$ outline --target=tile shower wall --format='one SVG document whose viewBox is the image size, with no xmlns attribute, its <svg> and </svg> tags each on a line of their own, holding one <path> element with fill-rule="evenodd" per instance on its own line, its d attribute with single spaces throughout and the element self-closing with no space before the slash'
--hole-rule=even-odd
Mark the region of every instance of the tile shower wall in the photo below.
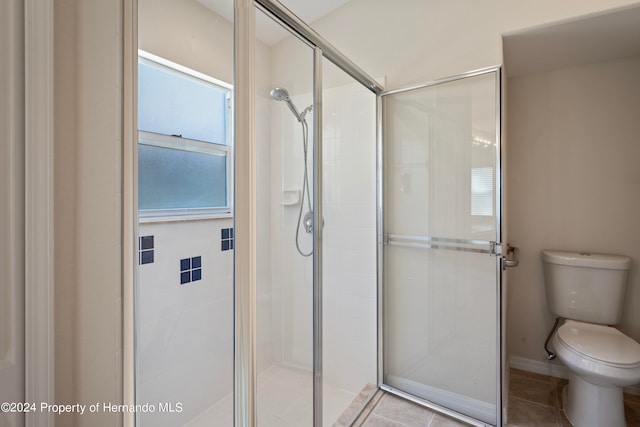
<svg viewBox="0 0 640 427">
<path fill-rule="evenodd" d="M 324 377 L 326 383 L 357 394 L 367 382 L 376 382 L 376 178 L 375 98 L 365 89 L 355 84 L 325 90 L 323 95 L 324 189 L 323 315 Z M 271 222 L 273 313 L 281 313 L 281 317 L 274 317 L 274 338 L 281 338 L 273 359 L 288 366 L 311 369 L 312 331 L 311 303 L 312 299 L 312 259 L 300 257 L 295 248 L 295 231 L 299 206 L 282 205 L 282 192 L 299 189 L 304 170 L 300 126 L 281 105 L 273 104 L 271 136 L 272 198 Z M 311 238 L 302 231 L 301 246 L 304 251 L 310 249 Z M 295 105 L 310 105 L 310 96 L 294 96 Z M 311 157 L 308 168 L 311 174 Z"/>
<path fill-rule="evenodd" d="M 301 127 L 286 107 L 278 103 L 270 102 L 270 175 L 271 190 L 269 200 L 263 200 L 270 215 L 271 240 L 259 239 L 263 244 L 269 244 L 261 250 L 270 256 L 270 285 L 271 319 L 272 361 L 286 366 L 310 370 L 312 361 L 312 258 L 299 255 L 296 249 L 296 226 L 300 204 L 283 204 L 283 193 L 300 191 L 304 169 L 304 162 Z M 300 245 L 303 251 L 308 252 L 311 247 L 310 235 L 301 230 Z M 305 96 L 293 96 L 294 105 L 310 105 L 310 95 Z M 258 312 L 270 312 L 264 308 Z M 309 143 L 309 153 L 313 147 Z M 312 165 L 310 155 L 308 164 Z M 259 289 L 264 288 L 259 282 Z M 259 339 L 261 334 L 259 325 Z"/>
<path fill-rule="evenodd" d="M 141 426 L 166 426 L 181 425 L 223 398 L 232 391 L 233 369 L 233 278 L 232 218 L 224 219 L 146 223 L 140 224 L 140 254 L 138 298 L 139 310 L 139 398 L 141 403 L 148 402 L 157 405 L 162 402 L 182 403 L 182 412 L 170 414 L 157 412 L 141 414 Z M 152 262 L 143 262 L 149 259 L 150 244 L 153 251 Z"/>
<path fill-rule="evenodd" d="M 357 83 L 323 90 L 323 138 L 324 216 L 325 220 L 323 262 L 323 375 L 327 384 L 357 393 L 368 383 L 376 383 L 376 276 L 376 169 L 375 96 Z"/>
</svg>

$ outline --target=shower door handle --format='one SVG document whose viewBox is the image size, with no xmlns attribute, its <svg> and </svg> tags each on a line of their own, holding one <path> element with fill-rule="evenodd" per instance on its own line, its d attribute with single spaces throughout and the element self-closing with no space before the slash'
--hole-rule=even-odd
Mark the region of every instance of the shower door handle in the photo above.
<svg viewBox="0 0 640 427">
<path fill-rule="evenodd" d="M 502 258 L 503 262 L 503 270 L 506 270 L 507 268 L 516 267 L 519 265 L 519 248 L 507 244 L 506 253 Z"/>
</svg>

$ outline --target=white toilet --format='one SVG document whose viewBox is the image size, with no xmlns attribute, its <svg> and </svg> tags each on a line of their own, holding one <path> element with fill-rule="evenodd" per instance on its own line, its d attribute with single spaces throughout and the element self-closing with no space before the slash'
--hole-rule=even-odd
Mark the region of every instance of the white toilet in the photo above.
<svg viewBox="0 0 640 427">
<path fill-rule="evenodd" d="M 625 256 L 552 251 L 542 251 L 547 300 L 550 311 L 556 316 L 568 320 L 556 331 L 552 342 L 558 358 L 569 369 L 569 384 L 563 391 L 564 411 L 569 421 L 576 427 L 626 427 L 623 403 L 623 388 L 640 382 L 640 344 L 611 326 L 621 321 L 628 272 L 631 262 L 630 258 Z"/>
</svg>

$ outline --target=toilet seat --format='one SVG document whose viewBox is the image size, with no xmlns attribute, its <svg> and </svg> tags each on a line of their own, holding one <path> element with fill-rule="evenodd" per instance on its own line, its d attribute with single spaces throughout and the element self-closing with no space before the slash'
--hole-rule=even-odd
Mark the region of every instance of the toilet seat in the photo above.
<svg viewBox="0 0 640 427">
<path fill-rule="evenodd" d="M 640 367 L 640 344 L 613 327 L 568 320 L 558 329 L 556 336 L 569 350 L 593 361 L 614 367 L 628 368 Z"/>
</svg>

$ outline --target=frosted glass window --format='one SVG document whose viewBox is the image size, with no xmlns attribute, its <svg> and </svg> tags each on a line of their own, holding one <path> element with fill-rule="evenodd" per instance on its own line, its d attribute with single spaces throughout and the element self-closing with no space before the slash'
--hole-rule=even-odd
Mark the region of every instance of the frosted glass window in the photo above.
<svg viewBox="0 0 640 427">
<path fill-rule="evenodd" d="M 173 209 L 218 208 L 227 206 L 227 190 L 226 186 L 227 166 L 227 160 L 226 155 L 221 155 L 177 150 L 163 147 L 144 145 L 139 145 L 138 154 L 139 209 L 143 210 L 156 209 Z"/>
<path fill-rule="evenodd" d="M 166 60 L 141 52 L 138 65 L 138 126 L 139 130 L 138 159 L 138 204 L 141 217 L 169 216 L 176 215 L 226 214 L 230 212 L 229 196 L 230 192 L 230 148 L 229 115 L 230 85 Z"/>
<path fill-rule="evenodd" d="M 197 140 L 221 144 L 227 144 L 227 97 L 228 91 L 213 85 L 208 82 L 189 75 L 149 61 L 141 61 L 138 65 L 138 101 L 139 107 L 138 126 L 139 130 L 167 135 L 172 135 Z"/>
<path fill-rule="evenodd" d="M 471 172 L 471 214 L 475 216 L 492 216 L 493 214 L 494 199 L 493 194 L 493 167 L 483 167 L 481 168 L 473 168 Z"/>
</svg>

